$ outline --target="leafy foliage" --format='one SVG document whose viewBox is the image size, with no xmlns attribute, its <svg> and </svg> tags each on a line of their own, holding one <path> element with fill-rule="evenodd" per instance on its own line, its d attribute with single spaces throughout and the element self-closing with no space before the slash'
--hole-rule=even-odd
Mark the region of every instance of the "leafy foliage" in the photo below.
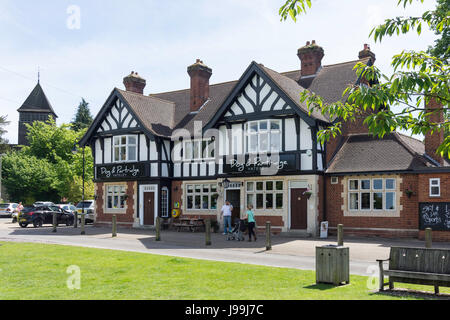
<svg viewBox="0 0 450 320">
<path fill-rule="evenodd" d="M 362 80 L 360 84 L 348 87 L 343 93 L 343 102 L 327 104 L 316 94 L 306 91 L 301 94 L 301 101 L 306 102 L 311 112 L 316 109 L 336 120 L 331 126 L 319 132 L 319 140 L 323 143 L 329 139 L 342 133 L 342 123 L 349 121 L 355 121 L 357 117 L 364 117 L 370 132 L 375 135 L 382 137 L 398 129 L 409 130 L 414 134 L 424 134 L 450 130 L 450 123 L 448 118 L 441 122 L 430 122 L 430 116 L 436 112 L 448 113 L 450 96 L 449 83 L 448 45 L 443 54 L 441 50 L 418 51 L 404 51 L 394 56 L 391 63 L 394 70 L 392 76 L 386 76 L 374 65 L 370 66 L 360 63 L 355 66 L 355 71 Z M 445 44 L 445 35 L 449 35 L 449 6 L 448 1 L 439 1 L 439 7 L 434 11 L 427 11 L 417 17 L 399 17 L 385 20 L 385 23 L 374 28 L 370 34 L 375 40 L 381 42 L 383 38 L 415 31 L 420 36 L 424 25 L 443 37 L 438 40 L 439 45 Z M 288 0 L 279 11 L 283 21 L 290 16 L 295 22 L 295 17 L 306 12 L 306 7 L 310 7 L 310 2 L 305 0 Z M 450 156 L 450 137 L 446 137 L 443 144 L 439 147 L 438 152 L 442 156 Z M 432 101 L 442 105 L 440 109 L 431 110 L 426 107 Z M 405 7 L 415 0 L 399 0 L 397 4 Z"/>
<path fill-rule="evenodd" d="M 11 151 L 3 158 L 3 182 L 12 200 L 32 203 L 37 200 L 58 202 L 63 198 L 68 198 L 70 202 L 77 202 L 81 199 L 83 164 L 83 152 L 72 153 L 74 143 L 80 139 L 86 130 L 78 131 L 72 131 L 70 125 L 57 126 L 53 119 L 49 118 L 48 122 L 35 122 L 28 126 L 28 139 L 30 146 L 24 147 L 18 151 Z M 93 158 L 90 148 L 85 148 L 85 164 L 86 198 L 93 197 Z"/>
<path fill-rule="evenodd" d="M 7 116 L 0 116 L 0 154 L 4 153 L 5 152 L 9 149 L 8 144 L 9 143 L 8 140 L 4 139 L 3 136 L 7 131 L 3 128 L 11 122 L 7 121 Z"/>
<path fill-rule="evenodd" d="M 78 131 L 88 128 L 92 123 L 93 122 L 93 118 L 90 111 L 89 105 L 90 104 L 83 99 L 85 98 L 83 98 L 78 107 L 77 112 L 72 123 L 73 130 Z"/>
</svg>

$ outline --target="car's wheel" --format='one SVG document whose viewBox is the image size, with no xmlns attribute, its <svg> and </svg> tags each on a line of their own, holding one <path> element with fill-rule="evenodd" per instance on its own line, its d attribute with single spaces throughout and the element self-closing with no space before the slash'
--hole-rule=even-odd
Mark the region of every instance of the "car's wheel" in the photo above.
<svg viewBox="0 0 450 320">
<path fill-rule="evenodd" d="M 23 228 L 27 228 L 28 224 L 29 223 L 19 223 L 20 227 Z"/>
<path fill-rule="evenodd" d="M 42 227 L 43 224 L 42 219 L 38 219 L 34 221 L 33 224 L 34 228 L 38 228 Z"/>
</svg>

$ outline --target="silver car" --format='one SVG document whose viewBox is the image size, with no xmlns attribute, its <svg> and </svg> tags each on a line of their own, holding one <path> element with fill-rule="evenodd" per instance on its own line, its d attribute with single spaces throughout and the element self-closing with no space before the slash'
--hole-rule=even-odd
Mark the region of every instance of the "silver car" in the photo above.
<svg viewBox="0 0 450 320">
<path fill-rule="evenodd" d="M 81 221 L 81 215 L 84 210 L 86 222 L 95 222 L 94 211 L 95 200 L 86 200 L 79 203 L 76 208 L 77 210 L 79 221 Z"/>
<path fill-rule="evenodd" d="M 2 203 L 4 204 L 0 204 L 0 217 L 12 217 L 12 214 L 17 211 L 18 204 L 16 203 Z"/>
</svg>

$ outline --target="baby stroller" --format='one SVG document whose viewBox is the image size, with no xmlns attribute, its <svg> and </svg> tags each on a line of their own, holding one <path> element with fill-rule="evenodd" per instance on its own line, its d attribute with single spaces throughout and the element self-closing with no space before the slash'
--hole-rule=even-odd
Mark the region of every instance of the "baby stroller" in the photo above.
<svg viewBox="0 0 450 320">
<path fill-rule="evenodd" d="M 245 220 L 237 219 L 236 218 L 234 226 L 231 232 L 232 233 L 228 235 L 227 238 L 228 241 L 234 240 L 239 241 L 244 241 L 244 237 L 243 232 L 245 232 L 247 227 L 245 223 Z"/>
</svg>

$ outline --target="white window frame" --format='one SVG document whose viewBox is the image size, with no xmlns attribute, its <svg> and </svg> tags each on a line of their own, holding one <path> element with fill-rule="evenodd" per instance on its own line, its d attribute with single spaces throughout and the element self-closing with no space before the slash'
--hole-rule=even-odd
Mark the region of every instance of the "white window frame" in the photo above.
<svg viewBox="0 0 450 320">
<path fill-rule="evenodd" d="M 245 184 L 245 196 L 246 206 L 252 204 L 255 210 L 283 210 L 283 208 L 285 197 L 285 182 L 281 180 L 268 180 L 264 181 L 247 181 Z M 263 208 L 257 208 L 257 196 L 262 194 L 263 198 Z M 272 208 L 267 208 L 267 194 L 271 194 L 273 198 L 272 199 L 272 204 L 273 204 Z M 281 208 L 277 208 L 277 195 L 282 195 L 282 203 Z M 267 190 L 267 183 L 272 181 L 273 185 L 273 190 Z M 276 186 L 277 182 L 281 182 L 283 187 L 282 186 L 282 190 L 277 190 Z M 263 183 L 263 190 L 257 190 L 257 183 Z M 248 196 L 253 194 L 253 203 L 248 203 Z M 248 185 L 253 182 L 253 190 L 249 191 Z"/>
<path fill-rule="evenodd" d="M 185 198 L 186 202 L 186 212 L 197 211 L 210 211 L 218 209 L 218 194 L 219 196 L 217 184 L 211 183 L 190 183 L 185 185 L 186 194 Z M 204 196 L 208 196 L 208 208 L 206 209 L 202 208 L 203 200 Z M 200 196 L 200 208 L 195 208 L 195 200 L 196 196 Z M 193 208 L 188 208 L 188 197 L 192 197 Z M 212 205 L 212 198 L 216 195 L 216 208 L 212 208 L 211 203 Z M 196 192 L 196 186 L 200 186 L 200 192 Z M 208 186 L 208 192 L 204 192 L 205 186 Z M 189 188 L 192 187 L 193 192 L 189 194 Z M 212 191 L 213 187 L 215 187 L 215 191 Z"/>
<path fill-rule="evenodd" d="M 121 184 L 123 185 L 106 185 L 106 195 L 105 199 L 106 203 L 105 202 L 105 207 L 107 211 L 122 211 L 126 210 L 127 206 L 127 189 L 126 185 Z M 120 205 L 121 201 L 121 197 L 123 197 L 123 207 L 118 208 L 110 207 L 109 206 L 109 200 L 110 196 L 112 198 L 111 200 L 111 204 L 115 203 L 114 202 L 114 198 L 118 196 L 118 202 Z M 115 191 L 116 188 L 120 188 L 118 192 Z M 111 188 L 112 189 L 112 193 L 110 195 L 110 193 Z"/>
<path fill-rule="evenodd" d="M 429 180 L 429 196 L 432 197 L 441 197 L 441 187 L 440 178 L 433 178 Z M 433 194 L 432 192 L 432 188 L 436 188 L 437 187 L 439 191 L 439 194 Z M 433 182 L 437 182 L 437 185 L 433 185 Z"/>
<path fill-rule="evenodd" d="M 362 179 L 349 179 L 348 182 L 347 209 L 351 212 L 382 212 L 384 211 L 393 212 L 397 211 L 397 189 L 396 191 L 397 182 L 395 178 L 372 178 L 370 179 L 364 178 Z M 370 209 L 362 209 L 362 194 L 369 193 L 370 195 Z M 375 204 L 374 195 L 381 192 L 382 196 L 382 209 L 375 209 L 374 202 Z M 358 200 L 358 209 L 351 209 L 351 194 L 357 194 Z M 393 199 L 394 209 L 387 209 L 387 194 L 391 193 L 393 194 Z M 375 180 L 382 180 L 382 189 L 375 189 L 374 184 Z M 362 189 L 362 181 L 370 181 L 370 189 Z M 353 190 L 351 189 L 351 185 L 352 181 L 358 181 L 358 188 Z M 394 182 L 393 188 L 387 188 L 387 180 L 393 180 Z"/>
<path fill-rule="evenodd" d="M 138 135 L 121 135 L 119 136 L 113 136 L 112 139 L 113 159 L 113 163 L 137 162 L 138 162 Z M 120 151 L 124 146 L 125 148 L 125 160 L 119 159 L 116 159 L 116 148 L 119 148 L 119 157 L 120 159 Z M 130 160 L 130 156 L 129 148 L 131 147 L 135 147 L 135 158 L 134 160 Z M 135 144 L 130 144 L 129 142 L 130 138 L 134 138 L 136 142 Z M 126 144 L 122 144 L 122 140 L 125 136 L 126 140 Z M 119 143 L 117 146 L 116 142 L 116 139 L 119 139 Z"/>
<path fill-rule="evenodd" d="M 265 120 L 250 121 L 245 124 L 245 149 L 246 153 L 251 154 L 255 154 L 277 152 L 282 152 L 282 134 L 283 130 L 282 125 L 282 121 L 278 119 L 269 119 Z M 267 150 L 261 149 L 261 135 L 266 133 L 268 138 L 267 145 Z M 257 146 L 256 150 L 250 150 L 250 136 L 257 136 Z M 272 138 L 275 134 L 279 134 L 279 149 L 276 151 L 273 147 Z M 271 122 L 275 122 L 279 125 L 279 129 L 271 129 Z M 251 131 L 251 126 L 257 124 L 258 129 L 255 133 Z M 261 124 L 265 122 L 268 129 L 261 129 Z"/>
<path fill-rule="evenodd" d="M 183 141 L 183 161 L 190 161 L 195 160 L 193 161 L 211 160 L 215 159 L 216 151 L 216 144 L 214 139 L 196 139 L 190 140 Z M 188 143 L 189 145 L 190 143 L 192 155 L 188 157 L 186 152 Z M 195 144 L 199 144 L 200 148 L 196 151 Z M 203 149 L 203 143 L 207 143 L 204 151 Z M 212 157 L 211 155 L 213 150 L 214 154 Z"/>
</svg>

